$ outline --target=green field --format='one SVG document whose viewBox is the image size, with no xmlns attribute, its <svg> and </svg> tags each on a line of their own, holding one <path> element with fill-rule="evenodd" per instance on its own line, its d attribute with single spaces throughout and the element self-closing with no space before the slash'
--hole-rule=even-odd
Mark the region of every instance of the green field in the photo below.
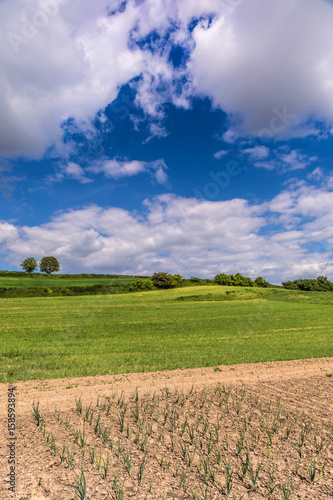
<svg viewBox="0 0 333 500">
<path fill-rule="evenodd" d="M 0 382 L 23 380 L 95 375 L 210 366 L 218 365 L 333 356 L 333 294 L 317 292 L 297 292 L 280 289 L 240 288 L 209 286 L 204 286 L 118 295 L 4 299 L 0 300 L 1 333 L 0 354 Z"/>
<path fill-rule="evenodd" d="M 88 286 L 97 285 L 127 285 L 139 279 L 134 277 L 110 278 L 93 278 L 95 277 L 87 278 L 60 278 L 56 276 L 33 276 L 21 277 L 8 277 L 0 276 L 0 288 L 40 288 L 47 287 L 51 288 L 60 287 Z"/>
</svg>

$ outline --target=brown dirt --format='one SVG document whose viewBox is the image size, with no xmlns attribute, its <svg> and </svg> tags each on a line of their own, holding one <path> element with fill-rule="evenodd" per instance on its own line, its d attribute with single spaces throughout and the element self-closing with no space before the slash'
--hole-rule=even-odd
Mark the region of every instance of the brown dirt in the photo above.
<svg viewBox="0 0 333 500">
<path fill-rule="evenodd" d="M 124 482 L 124 499 L 189 499 L 205 497 L 214 499 L 227 498 L 226 475 L 222 460 L 233 460 L 233 481 L 230 498 L 260 499 L 281 498 L 281 488 L 276 487 L 271 498 L 269 492 L 269 471 L 275 468 L 275 484 L 286 485 L 289 476 L 295 489 L 293 498 L 317 500 L 333 498 L 333 390 L 333 358 L 202 368 L 148 373 L 22 382 L 15 383 L 16 407 L 16 492 L 12 496 L 8 490 L 9 466 L 8 462 L 7 395 L 8 385 L 0 384 L 0 498 L 74 500 L 75 490 L 65 484 L 76 484 L 74 470 L 78 474 L 82 463 L 87 483 L 87 498 L 95 500 L 122 498 L 116 496 L 115 478 L 119 473 L 118 484 Z M 248 446 L 250 462 L 253 467 L 262 462 L 257 491 L 251 491 L 251 480 L 248 472 L 242 482 L 242 462 L 246 461 L 245 446 Z M 149 427 L 147 461 L 142 483 L 138 480 L 140 468 L 145 458 L 144 444 L 140 443 Z M 43 431 L 37 426 L 32 411 L 33 402 L 38 402 L 45 424 Z M 74 469 L 69 470 L 70 457 L 61 463 L 60 455 L 64 446 L 69 445 L 68 456 L 73 448 L 75 463 Z M 238 456 L 237 449 L 241 428 L 247 420 L 247 435 L 244 447 Z M 204 476 L 204 464 L 208 457 L 215 472 L 215 484 Z M 266 426 L 274 426 L 273 413 L 280 423 L 270 447 Z M 182 445 L 195 455 L 191 470 L 183 456 Z M 108 438 L 104 443 L 100 432 L 107 427 L 112 429 L 114 447 Z M 133 394 L 137 387 L 140 410 L 139 422 L 134 417 L 135 403 Z M 187 430 L 181 435 L 184 424 L 186 429 L 197 424 L 196 437 L 192 444 Z M 84 420 L 84 415 L 90 402 L 95 412 L 90 423 Z M 123 457 L 131 448 L 132 466 L 130 476 Z M 309 472 L 314 456 L 317 468 L 314 484 L 311 484 Z M 79 429 L 88 437 L 85 452 L 80 444 Z M 103 479 L 103 456 L 106 463 L 109 454 L 109 466 L 107 481 Z M 296 447 L 303 433 L 305 443 L 299 457 Z M 101 413 L 101 431 L 95 432 L 97 413 Z M 76 402 L 80 397 L 83 404 L 82 416 L 77 412 Z M 121 416 L 127 400 L 124 428 L 121 432 Z M 220 445 L 222 456 L 220 463 L 214 458 Z M 51 450 L 52 435 L 57 448 L 56 454 Z M 220 418 L 218 444 L 215 426 Z M 210 453 L 209 432 L 214 446 Z M 164 416 L 169 412 L 166 425 L 162 425 Z M 175 430 L 171 431 L 173 418 L 176 418 Z M 286 437 L 288 427 L 291 422 L 290 437 Z M 277 397 L 282 402 L 279 414 Z M 161 439 L 162 428 L 165 433 L 165 442 Z M 320 439 L 325 443 L 320 450 Z M 106 415 L 106 402 L 110 413 Z M 208 426 L 204 432 L 205 418 Z M 94 449 L 97 455 L 91 459 Z M 124 400 L 119 396 L 123 390 Z M 187 397 L 179 396 L 183 392 Z"/>
</svg>

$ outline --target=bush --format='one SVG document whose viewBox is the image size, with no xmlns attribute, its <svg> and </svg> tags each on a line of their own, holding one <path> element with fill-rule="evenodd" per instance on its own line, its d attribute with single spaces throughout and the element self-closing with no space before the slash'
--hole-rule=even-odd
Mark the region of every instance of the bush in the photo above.
<svg viewBox="0 0 333 500">
<path fill-rule="evenodd" d="M 328 280 L 327 277 L 320 276 L 316 279 L 299 279 L 292 281 L 282 282 L 282 286 L 287 289 L 293 290 L 314 291 L 333 291 L 333 283 Z"/>
<path fill-rule="evenodd" d="M 215 276 L 214 280 L 217 284 L 226 286 L 230 286 L 232 283 L 231 278 L 229 275 L 222 273 L 220 273 Z"/>
<path fill-rule="evenodd" d="M 153 281 L 150 279 L 148 280 L 139 280 L 129 285 L 128 288 L 129 291 L 145 291 L 152 290 L 154 287 Z"/>
<path fill-rule="evenodd" d="M 265 287 L 265 288 L 270 286 L 269 282 L 267 281 L 263 278 L 259 276 L 259 277 L 256 278 L 254 282 L 256 286 L 261 287 Z"/>
<path fill-rule="evenodd" d="M 201 283 L 204 281 L 201 278 L 197 277 L 191 277 L 189 281 L 195 283 Z"/>
<path fill-rule="evenodd" d="M 185 281 L 183 277 L 179 275 L 172 275 L 168 273 L 163 272 L 153 273 L 152 280 L 153 284 L 156 288 L 163 289 L 168 289 L 177 287 L 181 286 L 184 282 Z"/>
<path fill-rule="evenodd" d="M 244 286 L 251 287 L 254 285 L 252 280 L 248 277 L 245 277 L 239 273 L 235 275 L 228 275 L 223 273 L 219 273 L 221 274 L 216 275 L 214 279 L 215 282 L 220 285 L 229 286 Z"/>
</svg>

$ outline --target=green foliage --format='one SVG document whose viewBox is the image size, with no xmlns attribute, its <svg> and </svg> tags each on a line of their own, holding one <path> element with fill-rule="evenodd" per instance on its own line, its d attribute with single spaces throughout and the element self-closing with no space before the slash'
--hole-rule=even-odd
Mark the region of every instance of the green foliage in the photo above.
<svg viewBox="0 0 333 500">
<path fill-rule="evenodd" d="M 220 273 L 215 276 L 214 280 L 217 284 L 225 286 L 230 286 L 231 284 L 231 279 L 229 275 L 222 273 Z"/>
<path fill-rule="evenodd" d="M 55 257 L 51 256 L 47 256 L 42 258 L 39 266 L 40 267 L 40 271 L 49 274 L 53 272 L 56 272 L 60 270 L 60 265 L 58 261 Z"/>
<path fill-rule="evenodd" d="M 195 283 L 201 283 L 204 281 L 201 278 L 197 277 L 191 277 L 189 281 Z"/>
<path fill-rule="evenodd" d="M 288 281 L 282 282 L 282 286 L 287 289 L 292 290 L 315 291 L 333 291 L 333 282 L 329 281 L 327 277 L 323 276 L 320 276 L 316 279 L 299 279 L 292 281 Z"/>
<path fill-rule="evenodd" d="M 101 295 L 119 293 L 124 292 L 128 290 L 125 284 L 116 286 L 112 285 L 108 286 L 96 284 L 89 286 L 56 287 L 51 288 L 47 287 L 23 288 L 0 288 L 0 298 L 36 297 L 55 296 L 71 296 L 94 295 Z"/>
<path fill-rule="evenodd" d="M 26 273 L 31 273 L 35 271 L 38 267 L 38 263 L 35 258 L 31 257 L 29 257 L 25 259 L 20 265 L 24 271 L 28 272 Z"/>
<path fill-rule="evenodd" d="M 161 289 L 167 289 L 174 288 L 178 287 L 182 285 L 184 281 L 184 278 L 178 274 L 172 275 L 168 273 L 162 272 L 157 272 L 159 273 L 154 273 L 152 277 L 152 281 L 155 287 Z"/>
<path fill-rule="evenodd" d="M 265 278 L 258 276 L 254 281 L 254 282 L 256 286 L 266 288 L 270 286 L 270 283 L 264 279 Z"/>
<path fill-rule="evenodd" d="M 136 281 L 128 286 L 128 290 L 131 291 L 148 291 L 154 289 L 154 285 L 152 280 L 150 279 L 146 280 L 140 280 Z"/>
<path fill-rule="evenodd" d="M 235 275 L 229 275 L 222 273 L 220 273 L 215 276 L 214 280 L 217 284 L 225 286 L 241 286 L 252 287 L 254 284 L 252 280 L 248 277 L 245 277 L 239 273 Z"/>
</svg>

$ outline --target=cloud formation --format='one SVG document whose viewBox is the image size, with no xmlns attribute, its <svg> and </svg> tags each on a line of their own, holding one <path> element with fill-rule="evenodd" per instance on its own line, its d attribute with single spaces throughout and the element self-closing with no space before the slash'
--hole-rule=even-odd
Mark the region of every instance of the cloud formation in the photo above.
<svg viewBox="0 0 333 500">
<path fill-rule="evenodd" d="M 83 130 L 89 129 L 96 114 L 114 100 L 123 84 L 131 82 L 137 92 L 136 103 L 151 120 L 151 134 L 163 137 L 168 133 L 160 123 L 163 118 L 163 106 L 167 101 L 182 107 L 188 107 L 192 96 L 210 96 L 214 104 L 228 113 L 231 127 L 227 140 L 240 134 L 286 137 L 319 134 L 318 121 L 324 122 L 330 130 L 333 122 L 333 58 L 331 48 L 333 44 L 333 7 L 321 0 L 282 0 L 278 2 L 255 0 L 251 2 L 182 0 L 145 0 L 141 2 L 114 0 L 28 0 L 3 0 L 0 5 L 0 155 L 10 157 L 23 155 L 38 158 L 54 143 L 60 148 L 63 131 L 60 125 L 72 117 Z M 173 47 L 180 47 L 186 56 L 177 66 L 169 59 Z"/>
<path fill-rule="evenodd" d="M 30 227 L 18 227 L 5 221 L 0 224 L 0 238 L 1 252 L 12 265 L 18 266 L 22 259 L 31 254 L 39 259 L 44 255 L 54 255 L 60 260 L 63 272 L 101 272 L 131 274 L 151 274 L 160 270 L 192 276 L 212 277 L 219 272 L 235 273 L 240 272 L 253 277 L 260 275 L 274 283 L 299 277 L 326 275 L 333 279 L 333 263 L 329 261 L 333 250 L 333 191 L 327 188 L 327 183 L 324 179 L 321 184 L 317 186 L 303 182 L 290 186 L 270 201 L 262 204 L 251 204 L 243 199 L 216 202 L 180 197 L 170 194 L 161 195 L 145 201 L 141 212 L 132 212 L 116 207 L 104 208 L 94 205 L 57 214 L 45 225 Z"/>
</svg>

